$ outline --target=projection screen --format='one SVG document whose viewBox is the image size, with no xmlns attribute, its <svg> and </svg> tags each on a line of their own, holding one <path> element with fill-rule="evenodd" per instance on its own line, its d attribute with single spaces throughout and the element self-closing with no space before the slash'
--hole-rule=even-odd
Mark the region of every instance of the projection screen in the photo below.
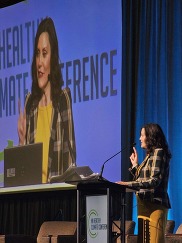
<svg viewBox="0 0 182 243">
<path fill-rule="evenodd" d="M 52 1 L 48 0 L 28 0 L 5 8 L 0 9 L 0 20 L 1 24 L 0 29 L 0 180 L 1 186 L 3 186 L 4 156 L 3 152 L 5 147 L 18 145 L 17 123 L 18 117 L 18 99 L 20 99 L 23 107 L 26 94 L 31 90 L 31 65 L 33 53 L 33 45 L 37 27 L 42 18 L 48 16 L 52 18 L 54 22 L 58 36 L 61 68 L 64 81 L 64 87 L 68 86 L 71 90 L 76 141 L 77 157 L 76 161 L 78 166 L 89 165 L 92 170 L 99 173 L 104 162 L 115 154 L 121 150 L 121 64 L 122 29 L 121 0 L 56 0 Z M 121 155 L 119 154 L 106 163 L 104 170 L 103 176 L 110 181 L 116 181 L 120 179 L 121 175 Z"/>
</svg>

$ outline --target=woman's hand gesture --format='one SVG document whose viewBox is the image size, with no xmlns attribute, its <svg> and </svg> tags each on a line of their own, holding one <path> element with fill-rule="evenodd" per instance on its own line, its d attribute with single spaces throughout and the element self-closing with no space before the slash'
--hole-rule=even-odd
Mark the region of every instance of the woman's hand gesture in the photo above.
<svg viewBox="0 0 182 243">
<path fill-rule="evenodd" d="M 138 165 L 138 155 L 136 150 L 134 146 L 133 148 L 133 152 L 130 157 L 130 160 L 132 164 L 132 167 L 134 167 Z"/>
<path fill-rule="evenodd" d="M 18 104 L 19 115 L 18 122 L 18 129 L 19 143 L 20 145 L 24 145 L 25 141 L 26 131 L 26 112 L 24 108 L 24 112 L 22 112 L 21 107 L 20 101 L 19 99 Z"/>
</svg>

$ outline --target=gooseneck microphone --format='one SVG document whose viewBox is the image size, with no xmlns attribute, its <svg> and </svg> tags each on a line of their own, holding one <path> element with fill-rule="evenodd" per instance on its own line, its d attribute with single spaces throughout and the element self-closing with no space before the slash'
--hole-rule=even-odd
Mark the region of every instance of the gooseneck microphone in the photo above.
<svg viewBox="0 0 182 243">
<path fill-rule="evenodd" d="M 131 145 L 126 146 L 118 152 L 106 160 L 103 164 L 101 168 L 101 171 L 99 177 L 100 179 L 104 178 L 102 177 L 103 173 L 105 164 L 114 157 L 118 155 L 120 153 L 121 153 L 127 149 L 132 147 L 136 145 L 135 141 L 134 143 L 130 144 Z"/>
</svg>

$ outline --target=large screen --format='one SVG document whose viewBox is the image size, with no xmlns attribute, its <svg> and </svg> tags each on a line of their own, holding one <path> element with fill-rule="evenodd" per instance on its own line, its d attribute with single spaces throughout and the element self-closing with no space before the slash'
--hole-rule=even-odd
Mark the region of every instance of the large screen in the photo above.
<svg viewBox="0 0 182 243">
<path fill-rule="evenodd" d="M 52 1 L 48 0 L 27 0 L 5 8 L 0 9 L 0 117 L 0 178 L 1 186 L 3 186 L 4 170 L 4 148 L 18 145 L 17 123 L 18 117 L 18 100 L 20 99 L 23 107 L 27 92 L 31 90 L 31 65 L 32 61 L 34 40 L 37 28 L 42 18 L 49 16 L 54 20 L 59 43 L 59 53 L 65 87 L 67 86 L 71 89 L 73 114 L 76 140 L 77 166 L 89 165 L 92 170 L 99 173 L 104 162 L 115 154 L 121 150 L 121 49 L 121 35 L 122 31 L 121 14 L 121 0 L 56 0 Z M 120 179 L 121 175 L 121 155 L 119 154 L 106 163 L 103 174 L 105 178 L 111 181 L 116 181 Z"/>
</svg>

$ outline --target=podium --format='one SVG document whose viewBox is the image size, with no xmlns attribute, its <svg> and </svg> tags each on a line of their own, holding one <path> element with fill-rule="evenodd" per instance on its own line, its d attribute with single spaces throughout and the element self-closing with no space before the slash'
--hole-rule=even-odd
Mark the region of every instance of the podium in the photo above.
<svg viewBox="0 0 182 243">
<path fill-rule="evenodd" d="M 100 242 L 109 243 L 114 243 L 119 236 L 122 243 L 126 242 L 125 241 L 125 199 L 126 187 L 122 186 L 118 184 L 103 180 L 98 181 L 86 181 L 78 183 L 77 188 L 77 243 L 82 243 L 80 242 L 89 243 L 96 243 Z M 116 207 L 119 209 L 120 227 L 120 234 L 115 233 L 117 232 L 112 232 L 112 227 L 114 220 L 114 210 Z"/>
</svg>

